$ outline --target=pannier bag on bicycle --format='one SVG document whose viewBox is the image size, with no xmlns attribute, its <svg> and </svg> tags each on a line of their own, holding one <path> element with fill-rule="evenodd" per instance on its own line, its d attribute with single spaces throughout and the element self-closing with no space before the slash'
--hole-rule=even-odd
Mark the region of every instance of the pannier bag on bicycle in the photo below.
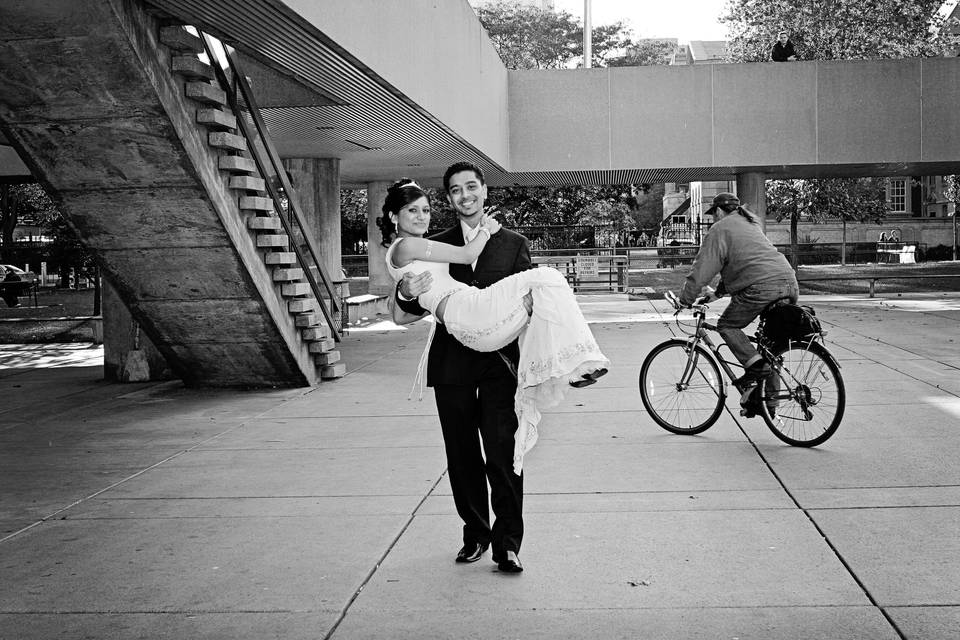
<svg viewBox="0 0 960 640">
<path fill-rule="evenodd" d="M 813 308 L 806 305 L 800 305 L 784 300 L 775 303 L 763 311 L 760 316 L 762 323 L 762 332 L 767 341 L 772 344 L 786 344 L 790 341 L 797 341 L 807 339 L 812 335 L 822 333 L 822 328 Z"/>
</svg>

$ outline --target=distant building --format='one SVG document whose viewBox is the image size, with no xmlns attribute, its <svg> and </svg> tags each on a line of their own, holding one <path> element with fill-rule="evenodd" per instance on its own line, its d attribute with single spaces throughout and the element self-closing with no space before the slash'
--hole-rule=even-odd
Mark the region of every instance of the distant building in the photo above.
<svg viewBox="0 0 960 640">
<path fill-rule="evenodd" d="M 725 62 L 727 53 L 727 42 L 722 40 L 718 41 L 708 41 L 696 40 L 689 43 L 678 45 L 670 63 L 672 65 L 705 64 L 712 64 Z"/>
</svg>

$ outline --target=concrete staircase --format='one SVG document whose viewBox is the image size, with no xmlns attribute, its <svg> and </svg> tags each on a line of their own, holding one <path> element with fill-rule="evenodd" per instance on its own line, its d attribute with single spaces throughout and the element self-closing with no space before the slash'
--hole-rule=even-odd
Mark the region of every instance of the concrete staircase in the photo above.
<svg viewBox="0 0 960 640">
<path fill-rule="evenodd" d="M 215 72 L 210 65 L 199 57 L 205 50 L 201 37 L 190 33 L 184 25 L 168 25 L 160 29 L 159 41 L 171 50 L 171 70 L 184 80 L 184 95 L 197 103 L 196 122 L 208 130 L 208 145 L 221 152 L 218 163 L 220 169 L 228 178 L 228 188 L 235 192 L 241 214 L 245 216 L 247 228 L 255 235 L 256 246 L 263 251 L 264 264 L 272 271 L 272 279 L 277 284 L 290 312 L 320 371 L 321 379 L 341 378 L 346 372 L 330 330 L 319 310 L 320 302 L 314 295 L 294 252 L 290 251 L 290 238 L 285 233 L 273 201 L 268 195 L 264 178 L 259 175 L 255 161 L 250 156 L 246 139 L 239 133 L 237 118 L 243 115 L 230 113 L 225 93 L 214 81 Z"/>
<path fill-rule="evenodd" d="M 133 316 L 179 377 L 191 386 L 300 386 L 343 375 L 344 367 L 305 283 L 259 176 L 236 129 L 235 115 L 223 110 L 223 93 L 210 82 L 211 72 L 196 58 L 196 42 L 162 26 L 155 11 L 138 2 L 123 0 L 47 0 L 41 3 L 0 3 L 0 78 L 0 127 L 29 168 L 55 198 L 81 241 L 94 252 L 101 269 Z"/>
</svg>

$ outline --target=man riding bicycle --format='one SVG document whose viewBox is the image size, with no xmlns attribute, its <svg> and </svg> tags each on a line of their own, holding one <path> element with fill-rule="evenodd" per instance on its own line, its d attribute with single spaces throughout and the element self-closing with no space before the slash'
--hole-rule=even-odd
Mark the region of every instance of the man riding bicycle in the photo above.
<svg viewBox="0 0 960 640">
<path fill-rule="evenodd" d="M 720 193 L 714 198 L 713 206 L 704 213 L 714 215 L 716 220 L 705 237 L 679 296 L 681 304 L 689 306 L 700 296 L 707 302 L 729 293 L 732 299 L 717 322 L 717 330 L 745 370 L 745 374 L 734 382 L 742 392 L 740 403 L 745 417 L 753 417 L 759 410 L 751 405 L 750 398 L 759 381 L 771 374 L 771 370 L 743 331 L 772 302 L 782 299 L 797 303 L 799 288 L 794 271 L 784 255 L 777 250 L 763 232 L 755 215 L 742 207 L 738 198 L 730 193 Z M 721 279 L 716 291 L 707 286 L 719 272 Z"/>
</svg>

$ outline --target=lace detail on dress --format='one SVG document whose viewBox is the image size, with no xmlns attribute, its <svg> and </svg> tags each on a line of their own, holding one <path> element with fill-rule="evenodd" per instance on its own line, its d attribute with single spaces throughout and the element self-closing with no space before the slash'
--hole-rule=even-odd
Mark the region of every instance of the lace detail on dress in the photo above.
<svg viewBox="0 0 960 640">
<path fill-rule="evenodd" d="M 499 333 L 503 327 L 509 324 L 513 324 L 519 313 L 526 315 L 526 310 L 522 304 L 504 318 L 499 319 L 497 323 L 487 326 L 482 329 L 473 329 L 468 326 L 458 326 L 456 329 L 456 339 L 466 346 L 473 348 L 489 336 Z"/>
<path fill-rule="evenodd" d="M 532 379 L 536 384 L 550 376 L 551 372 L 555 372 L 559 370 L 569 371 L 567 363 L 572 360 L 577 362 L 577 356 L 584 354 L 599 354 L 599 348 L 595 340 L 590 340 L 568 345 L 556 353 L 550 354 L 547 358 L 531 361 L 524 367 L 523 371 L 518 371 L 518 380 L 521 386 L 528 380 Z M 569 377 L 576 378 L 576 374 Z"/>
</svg>

